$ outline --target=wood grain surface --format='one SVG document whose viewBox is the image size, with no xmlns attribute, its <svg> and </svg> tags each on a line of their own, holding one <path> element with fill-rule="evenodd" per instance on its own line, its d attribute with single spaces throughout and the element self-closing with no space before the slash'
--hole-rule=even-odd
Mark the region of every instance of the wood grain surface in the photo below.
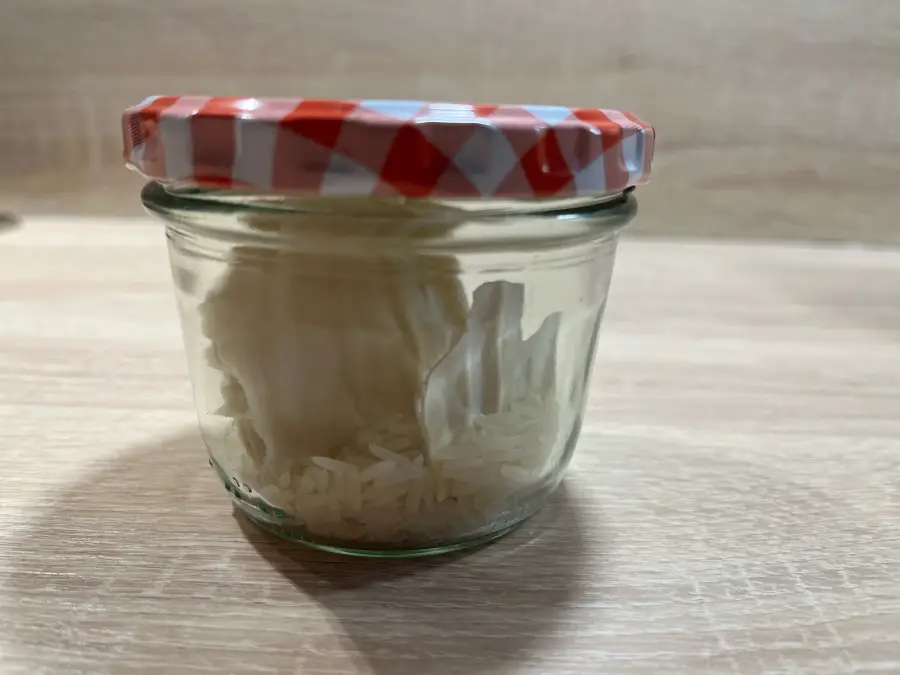
<svg viewBox="0 0 900 675">
<path fill-rule="evenodd" d="M 634 232 L 758 238 L 780 237 L 900 243 L 900 4 L 889 0 L 554 0 L 255 0 L 157 0 L 147 3 L 119 0 L 1 0 L 0 5 L 0 207 L 31 213 L 93 213 L 138 214 L 136 179 L 121 170 L 120 110 L 153 93 L 425 98 L 518 103 L 553 103 L 630 109 L 657 127 L 659 138 L 654 184 L 641 192 L 645 211 Z"/>
<path fill-rule="evenodd" d="M 0 232 L 0 453 L 5 465 L 0 481 L 0 671 L 5 675 L 172 673 L 439 675 L 525 674 L 898 673 L 900 664 L 900 251 L 626 240 L 622 244 L 586 422 L 573 467 L 551 505 L 516 534 L 477 553 L 420 562 L 370 562 L 333 558 L 278 542 L 235 517 L 198 441 L 161 229 L 145 221 L 33 219 Z"/>
</svg>

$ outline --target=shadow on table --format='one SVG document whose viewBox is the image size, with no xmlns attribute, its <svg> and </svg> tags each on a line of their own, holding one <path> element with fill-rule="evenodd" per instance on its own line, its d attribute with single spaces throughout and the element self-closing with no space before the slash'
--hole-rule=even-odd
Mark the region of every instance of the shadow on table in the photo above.
<svg viewBox="0 0 900 675">
<path fill-rule="evenodd" d="M 194 666 L 232 672 L 374 673 L 384 675 L 512 672 L 530 659 L 539 659 L 543 644 L 566 622 L 569 609 L 578 602 L 587 566 L 579 504 L 563 486 L 542 512 L 509 537 L 478 551 L 428 559 L 370 561 L 329 555 L 280 541 L 239 517 L 237 521 L 193 430 L 127 450 L 86 470 L 83 478 L 49 498 L 22 507 L 30 515 L 8 530 L 0 560 L 0 606 L 6 605 L 7 622 L 0 621 L 0 644 L 10 658 L 64 673 L 76 654 L 91 672 L 116 672 L 125 666 L 141 672 L 174 672 Z M 602 549 L 603 542 L 592 542 L 592 550 Z"/>
<path fill-rule="evenodd" d="M 436 557 L 405 560 L 374 560 L 343 558 L 302 550 L 257 528 L 241 514 L 236 514 L 246 536 L 273 568 L 328 610 L 354 645 L 368 672 L 387 675 L 434 673 L 502 673 L 539 653 L 543 642 L 553 636 L 571 606 L 577 603 L 586 565 L 584 539 L 576 503 L 563 483 L 545 509 L 508 538 L 477 550 Z"/>
<path fill-rule="evenodd" d="M 0 210 L 0 234 L 13 230 L 20 226 L 21 220 L 19 216 L 12 212 Z"/>
</svg>

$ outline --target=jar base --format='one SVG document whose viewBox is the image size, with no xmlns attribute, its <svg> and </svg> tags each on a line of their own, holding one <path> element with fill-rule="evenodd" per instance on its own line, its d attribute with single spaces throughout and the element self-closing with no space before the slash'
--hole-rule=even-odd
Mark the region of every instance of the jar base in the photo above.
<svg viewBox="0 0 900 675">
<path fill-rule="evenodd" d="M 503 537 L 520 527 L 527 518 L 492 532 L 478 536 L 435 546 L 401 548 L 358 548 L 326 542 L 306 534 L 301 534 L 294 530 L 285 528 L 254 515 L 248 507 L 237 499 L 233 499 L 234 503 L 248 519 L 252 523 L 261 529 L 287 541 L 317 550 L 329 553 L 360 558 L 394 559 L 427 557 L 448 554 L 483 546 Z"/>
<path fill-rule="evenodd" d="M 301 525 L 292 523 L 289 515 L 279 509 L 273 507 L 254 495 L 235 478 L 230 478 L 217 461 L 210 458 L 209 463 L 215 469 L 234 504 L 250 521 L 262 529 L 286 540 L 308 547 L 326 552 L 349 556 L 371 558 L 408 558 L 433 556 L 456 552 L 481 546 L 501 538 L 515 530 L 538 511 L 556 486 L 557 481 L 541 490 L 517 509 L 505 513 L 494 528 L 489 525 L 471 533 L 439 541 L 384 543 L 375 542 L 355 547 L 351 542 L 323 537 L 311 532 Z"/>
</svg>

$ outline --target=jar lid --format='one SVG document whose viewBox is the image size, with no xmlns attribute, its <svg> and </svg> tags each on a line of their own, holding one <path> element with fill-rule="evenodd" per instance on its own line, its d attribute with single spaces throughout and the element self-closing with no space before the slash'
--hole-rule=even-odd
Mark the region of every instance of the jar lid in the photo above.
<svg viewBox="0 0 900 675">
<path fill-rule="evenodd" d="M 649 180 L 655 137 L 654 129 L 631 114 L 612 110 L 541 106 L 482 105 L 396 100 L 334 100 L 155 96 L 123 113 L 124 154 L 127 165 L 148 177 L 165 182 L 186 181 L 200 186 L 324 195 L 495 198 L 541 198 L 614 194 Z"/>
</svg>

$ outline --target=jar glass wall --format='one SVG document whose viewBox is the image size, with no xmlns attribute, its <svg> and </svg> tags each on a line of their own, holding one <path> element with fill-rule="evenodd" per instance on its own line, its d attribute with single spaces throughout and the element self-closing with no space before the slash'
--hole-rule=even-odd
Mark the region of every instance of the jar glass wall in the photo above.
<svg viewBox="0 0 900 675">
<path fill-rule="evenodd" d="M 637 207 L 629 190 L 609 197 L 557 200 L 481 201 L 314 197 L 307 199 L 172 186 L 152 181 L 141 193 L 145 207 L 164 221 L 202 435 L 214 465 L 238 506 L 261 525 L 282 535 L 323 548 L 365 555 L 403 555 L 438 552 L 475 544 L 500 536 L 536 511 L 559 482 L 573 452 L 584 412 L 597 335 L 609 288 L 619 228 L 631 220 Z"/>
</svg>

